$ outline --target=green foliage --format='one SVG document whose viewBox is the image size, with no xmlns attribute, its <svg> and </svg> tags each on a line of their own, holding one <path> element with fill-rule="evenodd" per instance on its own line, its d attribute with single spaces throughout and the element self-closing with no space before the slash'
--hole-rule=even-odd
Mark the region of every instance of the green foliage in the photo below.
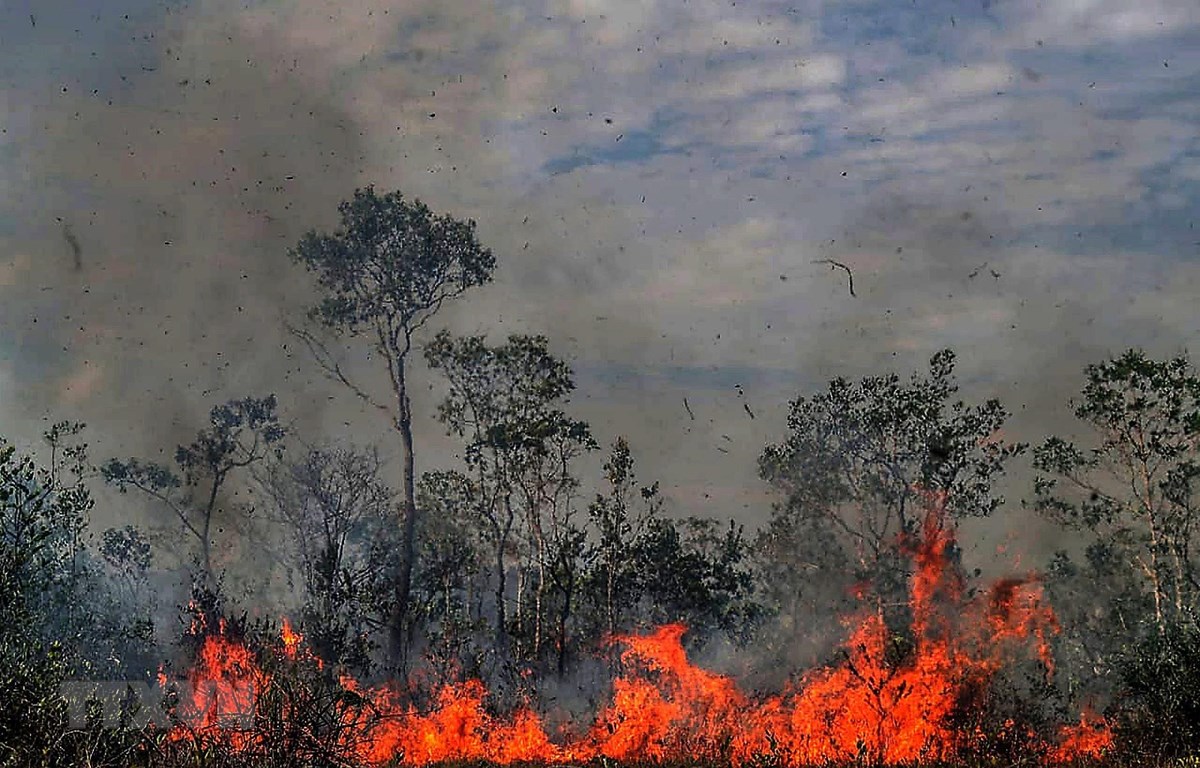
<svg viewBox="0 0 1200 768">
<path fill-rule="evenodd" d="M 684 623 L 701 637 L 720 631 L 735 639 L 747 640 L 765 610 L 753 600 L 756 586 L 748 564 L 747 544 L 742 528 L 731 522 L 723 530 L 716 521 L 692 517 L 677 523 L 668 519 L 656 517 L 649 520 L 643 533 L 632 541 L 632 596 L 640 610 L 640 624 L 644 627 L 674 622 Z"/>
<path fill-rule="evenodd" d="M 1093 540 L 1085 547 L 1081 558 L 1062 550 L 1055 553 L 1045 569 L 1045 583 L 1053 606 L 1064 630 L 1056 644 L 1057 671 L 1056 678 L 1066 694 L 1074 700 L 1097 697 L 1107 698 L 1114 694 L 1119 681 L 1116 667 L 1129 643 L 1144 634 L 1143 621 L 1153 613 L 1153 601 L 1144 588 L 1141 576 L 1129 568 L 1121 550 L 1102 540 Z"/>
<path fill-rule="evenodd" d="M 421 510 L 417 572 L 414 576 L 414 591 L 428 644 L 425 653 L 440 683 L 466 677 L 482 677 L 488 643 L 483 640 L 489 627 L 481 606 L 483 597 L 488 591 L 487 537 L 481 528 L 487 521 L 477 515 L 480 508 L 473 496 L 476 486 L 460 473 L 453 470 L 425 473 L 418 490 L 419 505 Z"/>
<path fill-rule="evenodd" d="M 0 442 L 0 763 L 31 766 L 75 765 L 82 755 L 124 755 L 130 744 L 126 734 L 111 734 L 100 744 L 99 724 L 83 729 L 69 727 L 68 706 L 59 689 L 66 679 L 120 673 L 128 675 L 147 674 L 145 651 L 150 638 L 149 626 L 114 591 L 101 562 L 87 546 L 86 535 L 93 500 L 83 480 L 88 470 L 86 445 L 77 441 L 83 425 L 64 423 L 54 425 L 44 436 L 50 450 L 50 466 L 43 467 L 11 446 Z M 131 529 L 124 534 L 127 541 L 137 541 L 138 534 Z"/>
<path fill-rule="evenodd" d="M 442 331 L 424 349 L 429 366 L 445 375 L 449 391 L 439 407 L 439 418 L 464 444 L 465 473 L 430 477 L 429 482 L 451 491 L 469 512 L 464 518 L 488 563 L 496 649 L 535 661 L 556 646 L 558 667 L 565 666 L 565 634 L 579 582 L 570 551 L 581 550 L 582 542 L 573 520 L 579 482 L 573 471 L 574 460 L 597 447 L 586 423 L 571 418 L 558 406 L 575 387 L 570 366 L 550 353 L 546 337 L 513 335 L 499 346 L 488 345 L 483 336 L 454 337 Z M 515 610 L 510 610 L 509 570 L 517 570 L 517 590 L 531 590 L 528 600 L 522 591 L 517 595 Z"/>
<path fill-rule="evenodd" d="M 947 510 L 957 515 L 986 515 L 996 510 L 1003 501 L 991 487 L 1010 457 L 1022 451 L 1024 446 L 1007 444 L 997 438 L 1009 414 L 995 398 L 975 407 L 952 399 L 958 389 L 953 376 L 955 356 L 946 349 L 930 358 L 928 375 L 914 374 L 907 384 L 896 375 L 866 377 L 857 382 L 835 378 L 824 393 L 793 400 L 788 420 L 789 435 L 783 444 L 767 447 L 759 461 L 762 477 L 787 494 L 787 504 L 816 511 L 849 502 L 889 511 L 896 517 L 892 530 L 914 533 L 921 523 L 913 514 L 921 492 L 945 492 Z"/>
<path fill-rule="evenodd" d="M 657 483 L 643 487 L 637 483 L 632 452 L 626 439 L 622 437 L 615 442 L 604 466 L 604 476 L 608 487 L 606 493 L 598 494 L 588 510 L 589 521 L 594 532 L 594 539 L 585 550 L 586 570 L 584 575 L 583 596 L 588 610 L 583 618 L 590 621 L 587 631 L 591 637 L 609 637 L 628 630 L 638 599 L 638 582 L 639 572 L 634 543 L 645 535 L 648 522 L 658 516 L 663 504 Z"/>
<path fill-rule="evenodd" d="M 120 490 L 136 489 L 168 508 L 199 545 L 202 574 L 213 575 L 209 554 L 232 476 L 251 473 L 292 538 L 301 630 L 323 664 L 280 645 L 272 623 L 248 618 L 211 577 L 195 580 L 181 638 L 185 665 L 214 631 L 247 644 L 269 677 L 248 735 L 202 733 L 176 741 L 94 716 L 83 727 L 71 722 L 61 684 L 85 676 L 147 676 L 158 662 L 151 622 L 156 549 L 133 525 L 91 533 L 90 467 L 79 424 L 58 423 L 47 434 L 47 467 L 0 443 L 0 765 L 354 765 L 355 729 L 379 714 L 337 678 L 344 666 L 365 674 L 404 594 L 397 586 L 406 560 L 415 566 L 404 630 L 421 645 L 429 684 L 476 676 L 487 679 L 501 707 L 537 692 L 550 675 L 591 670 L 590 657 L 616 662 L 610 636 L 673 622 L 686 623 L 693 644 L 717 634 L 745 642 L 776 612 L 792 621 L 787 642 L 852 582 L 877 598 L 893 630 L 888 652 L 898 666 L 914 647 L 901 614 L 888 615 L 908 578 L 905 546 L 919 535 L 929 491 L 955 516 L 991 514 L 1003 502 L 992 486 L 1023 447 L 999 439 L 1008 414 L 995 399 L 974 407 L 956 399 L 953 354 L 938 353 L 923 374 L 832 381 L 826 391 L 792 402 L 785 441 L 763 450 L 759 472 L 783 497 L 766 526 L 749 541 L 742 527 L 706 519 L 668 517 L 658 484 L 639 483 L 629 442 L 617 439 L 603 467 L 603 484 L 589 505 L 581 500 L 580 458 L 597 448 L 589 426 L 565 409 L 575 383 L 570 365 L 552 354 L 546 337 L 514 335 L 497 345 L 443 332 L 424 348 L 427 363 L 448 382 L 438 417 L 463 448 L 460 467 L 424 474 L 417 489 L 416 548 L 410 559 L 396 513 L 400 495 L 384 479 L 384 461 L 373 451 L 322 446 L 285 461 L 275 398 L 235 400 L 211 410 L 210 423 L 166 465 L 134 459 L 108 462 L 99 474 Z M 1160 760 L 1200 750 L 1200 636 L 1196 616 L 1194 482 L 1200 471 L 1200 380 L 1183 357 L 1161 363 L 1133 351 L 1090 367 L 1076 415 L 1097 434 L 1090 448 L 1053 436 L 1034 452 L 1037 509 L 1088 537 L 1081 550 L 1056 552 L 1044 579 L 1067 633 L 1057 644 L 1063 690 L 1054 689 L 1039 666 L 1008 666 L 986 685 L 965 691 L 953 716 L 970 759 L 993 765 L 1041 758 L 1065 704 L 1103 690 L 1129 760 Z M 346 268 L 417 248 L 416 270 L 460 258 L 420 239 L 445 234 L 415 206 L 370 192 L 344 207 L 346 231 L 303 241 Z M 350 330 L 400 328 L 393 351 L 407 353 L 407 333 L 387 300 L 357 297 L 346 271 L 322 284 L 341 298 L 317 308 L 322 321 Z M 453 291 L 487 280 L 490 253 L 466 276 L 426 275 L 451 281 L 433 304 L 405 316 L 419 327 Z M 371 229 L 386 216 L 409 217 L 393 238 Z M 419 303 L 433 289 L 418 280 L 397 302 Z M 467 224 L 455 248 L 473 244 Z"/>
<path fill-rule="evenodd" d="M 1075 404 L 1075 415 L 1095 433 L 1095 444 L 1086 450 L 1061 437 L 1050 437 L 1034 453 L 1036 510 L 1067 527 L 1091 533 L 1094 554 L 1111 563 L 1122 562 L 1124 570 L 1139 580 L 1152 605 L 1151 614 L 1134 618 L 1153 622 L 1160 632 L 1170 623 L 1193 620 L 1197 595 L 1195 526 L 1200 521 L 1195 484 L 1200 474 L 1200 379 L 1185 356 L 1158 362 L 1139 350 L 1129 350 L 1118 357 L 1086 367 L 1081 399 Z"/>
<path fill-rule="evenodd" d="M 395 572 L 394 556 L 396 537 L 387 533 L 394 528 L 393 513 L 397 493 L 382 480 L 383 462 L 377 451 L 333 446 L 311 448 L 298 458 L 273 460 L 260 475 L 260 485 L 269 499 L 274 517 L 284 526 L 291 544 L 287 561 L 297 572 L 303 596 L 300 625 L 314 651 L 329 664 L 344 664 L 361 672 L 367 672 L 375 645 L 371 636 L 387 617 L 391 595 L 387 578 Z"/>
<path fill-rule="evenodd" d="M 397 191 L 378 196 L 373 187 L 355 190 L 353 198 L 340 204 L 341 223 L 332 235 L 309 231 L 290 255 L 315 274 L 326 295 L 310 314 L 330 328 L 374 334 L 378 327 L 393 335 L 385 343 L 408 351 L 412 332 L 426 322 L 445 302 L 472 287 L 489 282 L 495 265 L 494 255 L 477 242 L 474 221 L 461 222 L 447 215 L 435 215 L 421 200 L 407 200 Z"/>
<path fill-rule="evenodd" d="M 634 459 L 628 442 L 620 437 L 614 444 L 604 468 L 608 489 L 589 505 L 589 537 L 580 551 L 585 562 L 582 574 L 582 632 L 591 642 L 603 648 L 607 637 L 679 621 L 689 626 L 689 638 L 701 641 L 718 632 L 742 641 L 764 616 L 764 609 L 755 599 L 757 588 L 749 563 L 748 547 L 742 528 L 731 523 L 724 529 L 716 521 L 695 517 L 677 521 L 662 516 L 663 503 L 657 483 L 647 486 L 637 483 Z"/>
<path fill-rule="evenodd" d="M 309 231 L 291 252 L 291 257 L 316 275 L 323 296 L 308 314 L 310 320 L 337 334 L 366 335 L 386 370 L 393 400 L 385 403 L 354 382 L 323 340 L 309 328 L 293 328 L 325 373 L 388 416 L 399 433 L 402 451 L 403 477 L 400 489 L 403 496 L 402 525 L 391 606 L 389 651 L 393 662 L 403 667 L 411 628 L 411 584 L 416 562 L 416 540 L 418 520 L 412 414 L 407 379 L 407 364 L 415 332 L 425 325 L 448 300 L 453 300 L 471 288 L 490 282 L 495 265 L 494 255 L 477 241 L 474 221 L 461 222 L 447 215 L 435 215 L 419 200 L 408 201 L 398 191 L 379 196 L 368 186 L 340 205 L 341 224 L 332 235 Z"/>
<path fill-rule="evenodd" d="M 544 460 L 557 447 L 595 448 L 586 423 L 572 419 L 553 405 L 568 396 L 575 386 L 570 365 L 549 353 L 547 337 L 511 335 L 503 345 L 488 346 L 483 335 L 456 338 L 443 330 L 424 348 L 429 367 L 444 373 L 450 390 L 438 409 L 439 418 L 451 433 L 466 440 L 467 462 L 474 469 L 493 461 L 492 469 L 517 474 Z"/>
<path fill-rule="evenodd" d="M 1122 748 L 1130 753 L 1159 758 L 1195 755 L 1200 748 L 1200 631 L 1193 623 L 1168 625 L 1162 633 L 1155 633 L 1132 645 L 1124 653 L 1118 668 L 1122 695 L 1117 711 L 1119 736 Z"/>
<path fill-rule="evenodd" d="M 900 551 L 902 540 L 920 534 L 926 493 L 939 494 L 949 514 L 961 516 L 989 515 L 1004 502 L 992 487 L 1011 459 L 1026 448 L 999 438 L 1009 414 L 995 398 L 975 406 L 953 399 L 958 390 L 954 377 L 955 355 L 947 349 L 931 357 L 927 374 L 915 374 L 906 383 L 896 374 L 866 377 L 856 382 L 835 378 L 824 392 L 792 401 L 788 421 L 788 434 L 783 443 L 766 447 L 759 460 L 760 475 L 784 496 L 759 544 L 765 556 L 813 563 L 813 568 L 798 572 L 801 583 L 820 572 L 849 571 L 841 563 L 852 562 L 854 578 L 870 584 L 887 603 L 902 595 L 907 581 L 908 560 Z M 794 579 L 775 583 L 783 590 L 797 592 L 804 587 Z M 763 568 L 777 574 L 781 568 L 768 560 Z"/>
</svg>

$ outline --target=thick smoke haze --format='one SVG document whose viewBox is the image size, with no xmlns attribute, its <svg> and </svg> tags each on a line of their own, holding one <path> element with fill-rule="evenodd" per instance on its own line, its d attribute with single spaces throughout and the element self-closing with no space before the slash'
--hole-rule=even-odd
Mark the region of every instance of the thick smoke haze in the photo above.
<svg viewBox="0 0 1200 768">
<path fill-rule="evenodd" d="M 420 197 L 436 210 L 479 221 L 479 238 L 498 255 L 498 278 L 438 317 L 456 331 L 545 333 L 579 373 L 575 413 L 591 421 L 602 443 L 628 434 L 646 480 L 660 478 L 676 512 L 762 521 L 771 501 L 754 469 L 761 446 L 782 437 L 787 400 L 832 378 L 919 369 L 942 346 L 958 351 L 965 396 L 1000 396 L 1014 413 L 1011 437 L 1030 440 L 1071 428 L 1064 404 L 1080 388 L 1082 366 L 1134 344 L 1161 355 L 1187 349 L 1198 329 L 1195 209 L 1200 181 L 1200 12 L 1191 0 L 1144 3 L 936 3 L 904 9 L 893 3 L 716 3 L 319 2 L 53 2 L 24 0 L 0 8 L 0 417 L 13 440 L 34 441 L 49 418 L 86 420 L 96 456 L 156 456 L 194 435 L 212 404 L 274 391 L 299 432 L 363 442 L 394 440 L 346 393 L 328 383 L 282 328 L 311 301 L 311 281 L 286 255 L 304 230 L 333 226 L 338 202 L 366 183 Z M 453 448 L 433 418 L 437 381 L 417 370 L 418 470 L 452 462 Z M 1048 529 L 1026 527 L 1036 554 L 1053 548 Z M 1015 528 L 1011 517 L 986 524 L 1000 536 Z M 823 259 L 851 267 L 856 295 L 841 272 Z"/>
</svg>

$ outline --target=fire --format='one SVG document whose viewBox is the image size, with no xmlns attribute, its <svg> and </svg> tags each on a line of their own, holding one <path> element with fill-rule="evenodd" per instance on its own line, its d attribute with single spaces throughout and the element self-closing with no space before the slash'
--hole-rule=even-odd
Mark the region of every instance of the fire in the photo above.
<svg viewBox="0 0 1200 768">
<path fill-rule="evenodd" d="M 681 640 L 686 629 L 681 625 L 667 625 L 648 635 L 624 637 L 620 641 L 627 647 L 621 658 L 628 669 L 637 670 L 616 680 L 611 702 L 602 712 L 583 751 L 587 757 L 597 754 L 616 759 L 662 761 L 681 755 L 696 757 L 720 757 L 721 745 L 736 734 L 739 724 L 750 703 L 730 679 L 693 666 L 686 657 Z"/>
<path fill-rule="evenodd" d="M 934 503 L 925 522 L 923 539 L 909 547 L 916 569 L 910 585 L 911 637 L 897 660 L 892 634 L 877 609 L 854 618 L 838 664 L 806 672 L 776 696 L 753 697 L 741 691 L 731 678 L 697 667 L 688 658 L 682 642 L 686 627 L 674 623 L 646 634 L 621 637 L 623 673 L 613 681 L 611 696 L 590 725 L 552 739 L 540 715 L 528 706 L 502 717 L 490 711 L 485 684 L 473 679 L 435 691 L 430 704 L 420 710 L 393 685 L 367 689 L 345 676 L 339 685 L 361 703 L 340 710 L 339 743 L 358 760 L 372 765 L 399 761 L 413 766 L 476 759 L 502 764 L 533 762 L 557 764 L 601 758 L 655 762 L 713 759 L 743 766 L 765 755 L 789 767 L 864 760 L 889 765 L 946 761 L 964 757 L 973 746 L 1019 728 L 1011 721 L 995 726 L 1002 734 L 961 726 L 962 717 L 1006 663 L 1023 656 L 1053 674 L 1048 638 L 1060 630 L 1036 577 L 1002 579 L 977 598 L 967 598 L 964 582 L 953 564 L 954 533 Z M 224 628 L 206 637 L 189 678 L 194 694 L 179 711 L 190 732 L 233 734 L 231 744 L 248 745 L 253 737 L 231 725 L 229 715 L 245 715 L 272 680 L 245 645 L 230 640 Z M 1056 744 L 1041 742 L 1033 733 L 1018 734 L 1049 763 L 1099 756 L 1112 746 L 1112 733 L 1103 719 L 1085 711 L 1078 725 L 1062 727 Z M 283 657 L 320 663 L 302 646 L 303 638 L 286 621 L 280 634 Z"/>
<path fill-rule="evenodd" d="M 370 763 L 385 763 L 400 756 L 408 764 L 421 765 L 459 760 L 485 760 L 503 764 L 538 761 L 559 762 L 565 759 L 566 753 L 551 743 L 539 716 L 530 710 L 522 709 L 509 718 L 501 720 L 488 714 L 485 704 L 486 690 L 482 682 L 471 680 L 457 686 L 444 687 L 436 695 L 433 707 L 424 714 L 414 708 L 395 705 L 395 693 L 387 688 L 367 693 L 376 709 L 390 715 L 370 729 L 368 738 L 362 740 L 359 757 Z"/>
<path fill-rule="evenodd" d="M 294 630 L 289 621 L 285 618 L 282 622 L 282 626 L 280 632 L 280 637 L 284 647 L 285 655 L 289 658 L 295 658 L 300 645 L 304 637 Z"/>
<path fill-rule="evenodd" d="M 1112 748 L 1114 739 L 1112 731 L 1104 719 L 1087 710 L 1082 713 L 1079 724 L 1063 726 L 1060 730 L 1060 742 L 1051 756 L 1054 762 L 1064 763 L 1081 758 L 1099 758 Z"/>
<path fill-rule="evenodd" d="M 759 705 L 734 744 L 734 762 L 745 762 L 756 755 L 771 753 L 793 766 L 862 760 L 890 764 L 953 760 L 969 748 L 968 736 L 955 727 L 954 717 L 977 690 L 982 690 L 1005 660 L 1032 638 L 1034 654 L 1050 671 L 1052 667 L 1047 637 L 1059 628 L 1034 579 L 1009 579 L 993 587 L 982 601 L 968 601 L 963 598 L 964 586 L 948 557 L 955 539 L 934 505 L 925 522 L 925 537 L 913 552 L 916 569 L 910 592 L 914 647 L 899 664 L 888 661 L 889 630 L 878 612 L 861 615 L 843 649 L 843 663 L 808 673 L 793 690 Z"/>
<path fill-rule="evenodd" d="M 194 666 L 188 676 L 187 692 L 180 703 L 179 714 L 196 729 L 202 730 L 230 726 L 246 719 L 253 711 L 257 701 L 257 694 L 270 679 L 260 668 L 252 652 L 242 643 L 229 638 L 225 622 L 221 621 L 217 633 L 206 637 Z"/>
</svg>

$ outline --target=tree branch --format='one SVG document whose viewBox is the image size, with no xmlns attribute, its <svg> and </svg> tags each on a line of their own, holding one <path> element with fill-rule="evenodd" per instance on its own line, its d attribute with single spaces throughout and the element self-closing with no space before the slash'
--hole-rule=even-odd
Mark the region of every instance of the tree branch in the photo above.
<svg viewBox="0 0 1200 768">
<path fill-rule="evenodd" d="M 326 344 L 308 329 L 285 322 L 286 329 L 294 336 L 302 341 L 308 349 L 314 360 L 322 370 L 328 378 L 341 383 L 366 403 L 390 415 L 392 411 L 387 406 L 378 402 L 368 393 L 352 381 L 343 370 L 340 364 L 329 350 Z"/>
</svg>

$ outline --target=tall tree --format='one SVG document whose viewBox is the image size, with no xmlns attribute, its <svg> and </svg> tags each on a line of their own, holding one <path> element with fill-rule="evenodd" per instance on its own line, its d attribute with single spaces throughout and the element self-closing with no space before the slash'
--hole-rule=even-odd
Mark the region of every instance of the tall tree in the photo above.
<svg viewBox="0 0 1200 768">
<path fill-rule="evenodd" d="M 1129 350 L 1118 357 L 1086 367 L 1082 397 L 1075 404 L 1075 414 L 1096 434 L 1093 446 L 1086 449 L 1058 436 L 1047 439 L 1034 453 L 1036 508 L 1053 519 L 1074 529 L 1090 531 L 1093 537 L 1092 551 L 1104 551 L 1109 559 L 1121 560 L 1142 583 L 1151 600 L 1153 625 L 1160 635 L 1172 622 L 1193 621 L 1198 594 L 1196 528 L 1200 521 L 1200 497 L 1196 483 L 1200 475 L 1200 379 L 1186 356 L 1157 361 L 1138 350 Z"/>
<path fill-rule="evenodd" d="M 245 398 L 214 407 L 210 412 L 209 426 L 201 430 L 190 445 L 178 447 L 175 454 L 175 470 L 161 464 L 131 458 L 125 461 L 112 459 L 101 468 L 103 478 L 123 492 L 134 488 L 160 503 L 173 514 L 198 546 L 197 560 L 199 585 L 211 590 L 216 588 L 213 554 L 214 526 L 222 510 L 222 494 L 233 475 L 262 461 L 274 450 L 278 450 L 286 432 L 278 420 L 275 395 L 264 398 Z"/>
<path fill-rule="evenodd" d="M 1010 459 L 1026 446 L 1006 443 L 999 438 L 1008 414 L 996 398 L 976 406 L 954 399 L 958 389 L 954 376 L 955 355 L 945 349 L 931 357 L 927 374 L 914 374 L 907 383 L 896 374 L 866 377 L 855 383 L 839 377 L 830 382 L 826 391 L 791 402 L 786 441 L 766 448 L 759 459 L 760 475 L 784 495 L 760 544 L 765 552 L 788 553 L 804 542 L 780 542 L 777 537 L 790 535 L 811 536 L 816 525 L 829 546 L 836 546 L 855 563 L 858 579 L 872 585 L 881 605 L 901 607 L 908 573 L 901 542 L 920 533 L 922 494 L 933 491 L 943 496 L 951 515 L 988 515 L 1003 502 L 992 486 Z"/>
<path fill-rule="evenodd" d="M 454 337 L 443 331 L 425 348 L 428 365 L 446 375 L 450 389 L 438 412 L 450 433 L 464 439 L 469 487 L 465 490 L 484 529 L 493 560 L 496 609 L 496 643 L 502 646 L 509 633 L 508 619 L 516 619 L 512 632 L 525 644 L 525 654 L 535 658 L 549 639 L 544 600 L 554 587 L 555 562 L 560 585 L 575 589 L 575 575 L 564 570 L 555 548 L 580 546 L 571 524 L 578 484 L 570 464 L 583 452 L 597 447 L 586 424 L 568 417 L 557 405 L 575 388 L 570 365 L 550 354 L 546 337 L 513 335 L 501 346 L 488 346 L 483 336 Z M 514 538 L 520 532 L 527 536 L 526 565 L 518 570 L 517 611 L 510 615 L 507 606 L 508 573 Z M 532 607 L 524 602 L 524 586 L 532 581 Z M 566 626 L 560 613 L 558 627 Z"/>
<path fill-rule="evenodd" d="M 642 532 L 632 543 L 634 583 L 633 595 L 640 625 L 652 626 L 681 622 L 691 628 L 693 639 L 702 639 L 718 630 L 736 641 L 744 641 L 763 616 L 763 608 L 756 600 L 753 573 L 748 566 L 748 549 L 742 527 L 731 521 L 724 526 L 716 520 L 691 516 L 678 521 L 656 515 L 648 519 Z"/>
<path fill-rule="evenodd" d="M 409 611 L 417 517 L 411 403 L 407 373 L 414 336 L 445 304 L 473 287 L 489 282 L 495 265 L 494 255 L 477 241 L 474 221 L 459 221 L 447 215 L 436 215 L 419 200 L 406 200 L 398 191 L 379 195 L 369 186 L 340 204 L 341 224 L 333 233 L 307 232 L 291 252 L 291 257 L 315 274 L 324 298 L 309 311 L 309 318 L 334 333 L 367 340 L 385 367 L 392 397 L 384 403 L 354 381 L 319 335 L 306 327 L 294 328 L 325 373 L 386 414 L 399 434 L 402 451 L 402 550 L 391 622 L 393 659 L 403 656 L 406 619 Z"/>
<path fill-rule="evenodd" d="M 615 666 L 619 659 L 608 639 L 630 631 L 681 622 L 690 627 L 689 638 L 699 641 L 718 631 L 738 640 L 763 617 L 762 607 L 757 601 L 743 530 L 731 522 L 727 530 L 713 520 L 693 517 L 675 521 L 662 515 L 664 501 L 657 482 L 649 485 L 638 484 L 633 455 L 626 438 L 617 438 L 603 467 L 606 486 L 588 508 L 588 521 L 595 534 L 580 551 L 579 596 L 582 631 Z"/>
</svg>

